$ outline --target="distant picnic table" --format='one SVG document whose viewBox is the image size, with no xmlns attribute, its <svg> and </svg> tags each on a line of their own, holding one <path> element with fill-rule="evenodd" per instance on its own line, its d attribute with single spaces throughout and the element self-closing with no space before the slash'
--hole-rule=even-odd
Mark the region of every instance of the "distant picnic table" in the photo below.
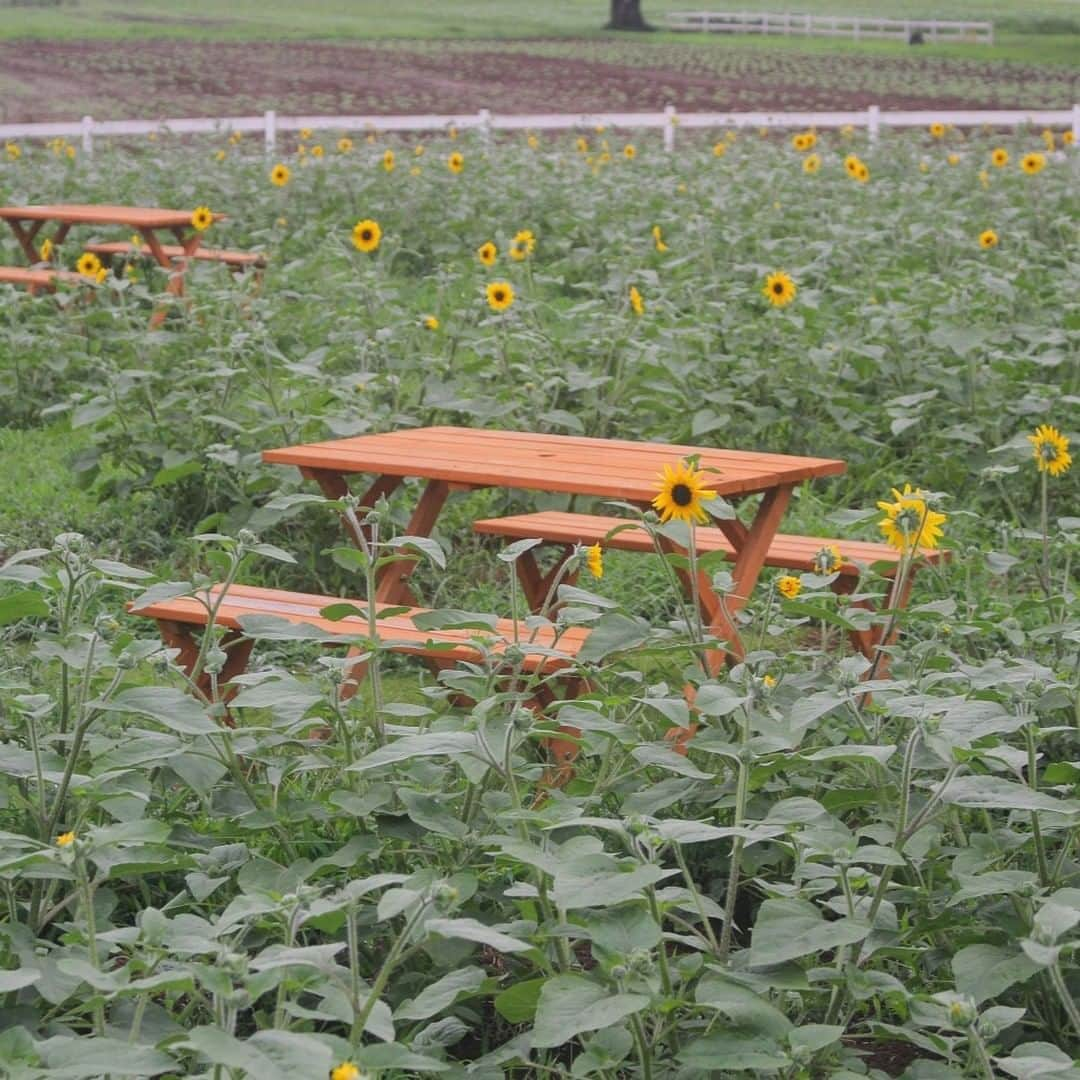
<svg viewBox="0 0 1080 1080">
<path fill-rule="evenodd" d="M 31 267 L 41 262 L 37 238 L 47 224 L 55 223 L 57 227 L 49 238 L 55 248 L 60 245 L 74 226 L 118 226 L 139 234 L 146 245 L 140 252 L 149 254 L 169 275 L 166 291 L 177 298 L 183 296 L 185 276 L 190 259 L 196 258 L 203 234 L 192 225 L 193 211 L 109 205 L 57 204 L 0 207 L 0 218 L 7 222 Z M 70 273 L 45 268 L 28 272 L 21 268 L 0 268 L 0 279 L 34 288 L 47 287 L 54 280 L 71 280 Z M 151 328 L 161 325 L 166 316 L 166 309 L 158 305 L 151 318 Z M 171 234 L 176 244 L 164 243 L 161 234 Z M 214 221 L 224 220 L 224 214 L 213 214 Z M 134 250 L 134 244 L 112 245 Z M 96 245 L 87 245 L 86 250 L 94 250 Z M 5 270 L 14 271 L 6 276 Z"/>
</svg>

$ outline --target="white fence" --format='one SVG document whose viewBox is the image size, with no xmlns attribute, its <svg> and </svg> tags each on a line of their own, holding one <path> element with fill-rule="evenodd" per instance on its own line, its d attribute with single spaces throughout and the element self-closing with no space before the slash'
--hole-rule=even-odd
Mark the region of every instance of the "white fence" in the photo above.
<svg viewBox="0 0 1080 1080">
<path fill-rule="evenodd" d="M 694 11 L 668 13 L 666 17 L 669 29 L 681 31 L 701 31 L 722 33 L 842 37 L 856 39 L 890 39 L 911 42 L 919 38 L 931 42 L 965 42 L 993 45 L 993 23 L 984 22 L 879 18 L 870 16 L 840 16 L 785 13 Z"/>
<path fill-rule="evenodd" d="M 958 127 L 1070 127 L 1080 145 L 1080 104 L 1070 110 L 882 111 L 877 105 L 857 111 L 768 113 L 756 112 L 679 113 L 670 105 L 663 112 L 571 114 L 493 114 L 487 109 L 468 115 L 340 116 L 304 115 L 279 116 L 275 111 L 248 117 L 166 119 L 155 121 L 96 121 L 88 116 L 79 121 L 12 124 L 0 125 L 0 143 L 16 139 L 80 138 L 83 152 L 91 156 L 96 138 L 148 135 L 152 133 L 184 135 L 196 134 L 225 135 L 235 132 L 262 134 L 267 153 L 274 153 L 280 133 L 310 129 L 321 132 L 343 133 L 446 132 L 452 128 L 477 130 L 486 135 L 494 131 L 592 131 L 599 127 L 628 130 L 660 129 L 666 151 L 673 151 L 678 129 L 778 128 L 784 129 L 864 127 L 875 140 L 882 128 L 919 128 L 937 122 Z"/>
</svg>

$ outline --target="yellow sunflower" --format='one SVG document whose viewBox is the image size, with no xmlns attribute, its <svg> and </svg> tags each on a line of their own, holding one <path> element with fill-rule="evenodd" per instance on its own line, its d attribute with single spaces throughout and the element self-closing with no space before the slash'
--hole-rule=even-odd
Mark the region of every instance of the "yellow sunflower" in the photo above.
<svg viewBox="0 0 1080 1080">
<path fill-rule="evenodd" d="M 583 136 L 579 136 L 576 140 L 575 145 L 578 152 L 583 154 L 588 152 L 589 148 L 588 140 Z"/>
<path fill-rule="evenodd" d="M 427 315 L 424 320 L 424 325 L 427 330 L 436 331 L 440 328 L 440 321 L 435 315 Z"/>
<path fill-rule="evenodd" d="M 638 316 L 643 315 L 645 308 L 644 301 L 642 295 L 636 286 L 631 286 L 629 292 L 629 298 L 632 310 Z"/>
<path fill-rule="evenodd" d="M 351 138 L 342 136 L 337 143 L 337 148 L 338 152 L 343 154 L 351 151 L 354 145 Z"/>
<path fill-rule="evenodd" d="M 800 132 L 793 135 L 791 141 L 794 149 L 801 152 L 807 149 L 804 134 Z"/>
<path fill-rule="evenodd" d="M 1026 437 L 1033 447 L 1033 453 L 1039 472 L 1046 472 L 1055 478 L 1065 473 L 1071 465 L 1072 459 L 1068 451 L 1070 440 L 1054 427 L 1049 425 L 1039 425 L 1033 434 Z"/>
<path fill-rule="evenodd" d="M 10 161 L 14 161 L 18 160 L 22 154 L 21 148 L 15 143 L 11 142 L 7 142 L 5 145 L 5 152 Z"/>
<path fill-rule="evenodd" d="M 464 167 L 464 156 L 459 152 L 452 152 L 447 159 L 447 165 L 450 171 L 456 175 L 460 173 Z"/>
<path fill-rule="evenodd" d="M 820 154 L 814 153 L 809 155 L 803 160 L 802 167 L 804 172 L 808 174 L 814 174 L 819 171 L 821 164 Z"/>
<path fill-rule="evenodd" d="M 535 248 L 536 240 L 531 230 L 525 229 L 515 234 L 510 250 L 510 256 L 516 261 L 522 261 L 532 254 Z"/>
<path fill-rule="evenodd" d="M 1068 130 L 1063 132 L 1061 138 L 1063 147 L 1068 147 L 1074 145 L 1075 141 L 1075 136 L 1073 130 Z"/>
<path fill-rule="evenodd" d="M 492 310 L 499 312 L 506 310 L 514 303 L 515 296 L 513 288 L 509 282 L 501 281 L 489 283 L 486 287 L 487 301 Z"/>
<path fill-rule="evenodd" d="M 627 144 L 623 149 L 623 155 L 628 160 L 633 160 L 636 156 L 636 150 L 635 146 L 631 144 Z"/>
<path fill-rule="evenodd" d="M 384 170 L 389 173 L 393 171 L 395 167 L 395 155 L 393 149 L 387 149 L 384 153 L 382 163 Z"/>
<path fill-rule="evenodd" d="M 1041 137 L 1048 151 L 1054 151 L 1056 144 L 1056 139 L 1054 133 L 1049 129 L 1044 129 L 1041 133 Z"/>
<path fill-rule="evenodd" d="M 224 162 L 227 157 L 227 152 L 223 149 L 218 149 L 215 154 L 215 160 L 219 162 Z"/>
<path fill-rule="evenodd" d="M 774 307 L 784 307 L 794 299 L 797 292 L 797 286 L 791 277 L 784 271 L 777 271 L 768 275 L 762 291 Z"/>
<path fill-rule="evenodd" d="M 282 187 L 286 186 L 289 182 L 291 175 L 289 168 L 285 165 L 280 163 L 273 167 L 270 173 L 270 180 L 275 186 Z"/>
<path fill-rule="evenodd" d="M 586 548 L 586 555 L 587 567 L 594 578 L 599 579 L 603 577 L 604 570 L 602 549 L 600 543 L 596 543 Z"/>
<path fill-rule="evenodd" d="M 707 490 L 705 474 L 684 460 L 677 467 L 665 466 L 660 481 L 659 489 L 652 501 L 652 506 L 660 514 L 661 524 L 673 519 L 688 523 L 694 522 L 704 523 L 708 521 L 708 516 L 703 507 L 704 501 L 711 501 L 714 496 Z"/>
<path fill-rule="evenodd" d="M 458 136 L 458 129 L 454 126 L 450 126 L 448 130 L 448 137 L 452 140 L 456 140 Z"/>
<path fill-rule="evenodd" d="M 998 234 L 992 229 L 985 229 L 979 236 L 979 243 L 981 248 L 985 250 L 997 247 L 999 240 Z"/>
<path fill-rule="evenodd" d="M 299 139 L 305 142 L 310 141 L 313 137 L 313 132 L 311 128 L 306 128 L 306 127 L 299 130 Z"/>
<path fill-rule="evenodd" d="M 76 835 L 74 831 L 70 831 L 59 835 L 56 838 L 56 844 L 60 847 L 69 847 L 76 841 Z"/>
<path fill-rule="evenodd" d="M 1007 165 L 1009 160 L 1009 155 L 1007 150 L 1002 147 L 998 147 L 991 151 L 991 163 L 996 167 L 1001 168 Z"/>
<path fill-rule="evenodd" d="M 1028 152 L 1021 160 L 1021 169 L 1028 175 L 1035 175 L 1041 172 L 1046 166 L 1046 158 L 1044 154 L 1039 152 Z"/>
<path fill-rule="evenodd" d="M 53 241 L 47 237 L 43 242 L 39 250 L 39 255 L 42 262 L 49 262 L 52 256 L 54 248 Z"/>
<path fill-rule="evenodd" d="M 79 274 L 91 278 L 95 278 L 102 267 L 100 260 L 97 255 L 90 252 L 84 252 L 77 261 L 76 265 L 76 269 Z"/>
<path fill-rule="evenodd" d="M 366 253 L 377 251 L 381 241 L 381 228 L 375 220 L 365 219 L 356 223 L 352 231 L 352 242 L 359 251 Z"/>
<path fill-rule="evenodd" d="M 727 146 L 725 142 L 719 141 L 714 144 L 713 149 L 713 155 L 716 157 L 721 157 L 727 152 Z"/>
<path fill-rule="evenodd" d="M 535 151 L 539 148 L 540 144 L 539 138 L 534 134 L 530 133 L 527 137 L 527 145 L 530 149 Z"/>
<path fill-rule="evenodd" d="M 477 250 L 477 256 L 483 265 L 489 267 L 493 265 L 497 258 L 497 246 L 492 242 L 488 241 L 481 245 Z"/>
<path fill-rule="evenodd" d="M 959 164 L 961 159 L 959 154 L 955 153 L 950 153 L 947 157 L 947 161 L 950 166 L 955 166 Z"/>
<path fill-rule="evenodd" d="M 197 231 L 202 232 L 209 228 L 213 223 L 214 217 L 212 212 L 208 206 L 199 206 L 193 213 L 191 219 L 191 224 Z"/>
<path fill-rule="evenodd" d="M 311 149 L 311 153 L 314 158 L 319 159 L 323 158 L 324 154 L 324 147 L 320 144 L 316 144 Z"/>
<path fill-rule="evenodd" d="M 826 545 L 817 551 L 813 558 L 813 569 L 815 573 L 824 576 L 839 572 L 843 565 L 843 558 L 838 548 L 834 545 Z"/>
<path fill-rule="evenodd" d="M 792 575 L 784 575 L 779 578 L 776 583 L 777 589 L 783 597 L 789 600 L 795 600 L 802 590 L 802 583 L 800 578 Z"/>
<path fill-rule="evenodd" d="M 936 548 L 942 533 L 941 527 L 947 519 L 945 514 L 933 511 L 927 505 L 920 489 L 912 489 L 910 484 L 905 484 L 903 492 L 892 488 L 893 502 L 879 501 L 877 506 L 887 514 L 878 524 L 887 542 L 902 553 L 908 553 L 919 547 Z"/>
<path fill-rule="evenodd" d="M 929 131 L 932 137 L 936 139 L 940 139 L 944 137 L 946 130 L 945 125 L 940 122 L 934 122 L 929 125 Z"/>
<path fill-rule="evenodd" d="M 345 1061 L 330 1070 L 330 1080 L 365 1080 L 366 1076 L 354 1063 Z"/>
<path fill-rule="evenodd" d="M 854 178 L 861 164 L 861 162 L 857 155 L 850 154 L 845 157 L 844 165 L 846 172 Z"/>
<path fill-rule="evenodd" d="M 869 181 L 870 177 L 870 171 L 867 165 L 860 161 L 857 169 L 854 175 L 856 180 L 861 183 L 865 183 Z"/>
<path fill-rule="evenodd" d="M 654 225 L 651 231 L 655 247 L 658 252 L 663 253 L 669 250 L 668 245 L 663 241 L 661 225 Z"/>
</svg>

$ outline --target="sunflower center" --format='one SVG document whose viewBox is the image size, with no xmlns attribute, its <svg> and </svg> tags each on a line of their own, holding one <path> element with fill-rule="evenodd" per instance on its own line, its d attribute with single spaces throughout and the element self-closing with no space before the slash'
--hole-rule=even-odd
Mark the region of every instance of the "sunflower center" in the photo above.
<svg viewBox="0 0 1080 1080">
<path fill-rule="evenodd" d="M 686 484 L 681 482 L 673 485 L 671 491 L 671 496 L 672 500 L 677 506 L 684 507 L 689 505 L 693 502 L 694 494 L 690 487 Z"/>
<path fill-rule="evenodd" d="M 1049 442 L 1043 442 L 1039 448 L 1039 453 L 1043 461 L 1051 462 L 1056 461 L 1058 457 L 1058 448 L 1053 444 Z"/>
<path fill-rule="evenodd" d="M 917 507 L 909 506 L 900 510 L 896 517 L 896 525 L 901 532 L 908 536 L 916 534 L 921 527 L 922 515 Z"/>
<path fill-rule="evenodd" d="M 361 231 L 361 239 L 365 241 L 370 241 L 372 235 L 370 229 L 365 229 Z"/>
<path fill-rule="evenodd" d="M 784 287 L 783 283 L 778 281 L 774 283 L 773 288 L 773 292 L 778 295 L 782 295 L 784 291 Z"/>
<path fill-rule="evenodd" d="M 495 300 L 500 303 L 504 301 L 505 297 L 505 293 L 501 290 L 496 290 L 494 294 Z"/>
</svg>

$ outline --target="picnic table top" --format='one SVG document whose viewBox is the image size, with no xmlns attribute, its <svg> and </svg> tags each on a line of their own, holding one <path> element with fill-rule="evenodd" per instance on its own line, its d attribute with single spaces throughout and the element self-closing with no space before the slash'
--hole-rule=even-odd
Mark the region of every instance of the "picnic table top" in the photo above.
<svg viewBox="0 0 1080 1080">
<path fill-rule="evenodd" d="M 664 465 L 675 466 L 688 455 L 698 455 L 700 467 L 705 471 L 705 487 L 721 495 L 747 494 L 845 472 L 844 461 L 736 450 L 525 432 L 441 426 L 394 431 L 263 451 L 264 461 L 341 474 L 362 473 L 433 479 L 470 486 L 495 486 L 587 495 L 645 503 L 654 497 Z"/>
<path fill-rule="evenodd" d="M 55 204 L 0 207 L 0 219 L 23 221 L 33 220 L 56 221 L 72 224 L 122 225 L 134 228 L 169 229 L 190 226 L 193 210 L 185 210 L 109 205 L 81 204 Z M 222 220 L 225 215 L 214 213 L 214 220 Z"/>
</svg>

